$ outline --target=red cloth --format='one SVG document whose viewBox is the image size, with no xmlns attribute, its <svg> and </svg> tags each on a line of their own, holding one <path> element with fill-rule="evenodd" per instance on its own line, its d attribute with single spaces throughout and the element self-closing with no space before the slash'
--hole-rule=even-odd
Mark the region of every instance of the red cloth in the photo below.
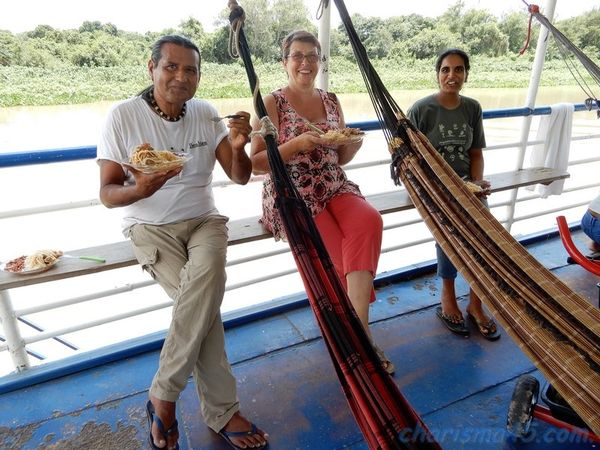
<svg viewBox="0 0 600 450">
<path fill-rule="evenodd" d="M 314 218 L 320 234 L 342 284 L 347 292 L 346 275 L 351 272 L 367 270 L 374 276 L 377 272 L 377 267 L 381 250 L 383 226 L 383 221 L 379 212 L 363 198 L 350 194 L 342 194 L 332 198 L 323 211 Z M 375 301 L 375 292 L 373 288 L 371 296 L 371 302 Z"/>
</svg>

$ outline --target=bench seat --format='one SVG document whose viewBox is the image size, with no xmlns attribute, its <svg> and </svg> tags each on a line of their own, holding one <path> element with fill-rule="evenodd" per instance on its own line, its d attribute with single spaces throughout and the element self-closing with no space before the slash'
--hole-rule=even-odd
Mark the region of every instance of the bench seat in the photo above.
<svg viewBox="0 0 600 450">
<path fill-rule="evenodd" d="M 129 240 L 65 252 L 70 255 L 80 256 L 91 255 L 103 258 L 107 261 L 101 264 L 90 261 L 73 258 L 63 258 L 50 271 L 29 275 L 17 275 L 0 271 L 0 291 L 47 282 L 131 266 L 137 264 Z M 491 182 L 491 192 L 497 192 L 537 184 L 548 184 L 554 181 L 569 178 L 569 173 L 541 167 L 509 172 L 493 174 L 485 177 Z M 255 216 L 229 222 L 229 245 L 233 245 L 265 239 L 271 237 L 270 233 L 264 229 L 258 221 L 259 217 Z M 367 196 L 368 201 L 382 214 L 386 214 L 415 208 L 405 189 L 399 189 Z"/>
</svg>

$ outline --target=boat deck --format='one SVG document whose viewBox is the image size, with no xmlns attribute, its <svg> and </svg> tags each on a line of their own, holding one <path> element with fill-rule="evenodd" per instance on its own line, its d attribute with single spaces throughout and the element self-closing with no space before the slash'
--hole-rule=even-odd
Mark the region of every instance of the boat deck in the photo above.
<svg viewBox="0 0 600 450">
<path fill-rule="evenodd" d="M 394 379 L 403 393 L 434 433 L 444 449 L 592 449 L 600 446 L 534 418 L 531 435 L 526 441 L 516 442 L 505 430 L 507 411 L 516 379 L 523 374 L 533 374 L 543 383 L 543 378 L 532 363 L 505 333 L 498 342 L 489 342 L 476 333 L 464 338 L 450 334 L 436 318 L 435 307 L 439 302 L 438 280 L 432 271 L 407 280 L 380 279 L 371 314 L 373 336 L 397 367 Z M 349 409 L 310 308 L 302 306 L 228 328 L 226 332 L 227 349 L 238 383 L 242 412 L 270 434 L 270 449 L 367 449 L 366 445 Z M 145 413 L 147 390 L 157 366 L 157 349 L 145 353 L 0 395 L 0 449 L 147 449 L 148 428 Z M 558 237 L 552 236 L 527 246 L 531 253 L 576 291 L 598 307 L 598 278 L 576 265 L 566 265 L 567 255 Z M 227 449 L 227 444 L 203 424 L 199 415 L 199 402 L 191 379 L 178 404 L 181 449 Z M 463 310 L 468 286 L 459 277 L 457 290 Z M 584 248 L 582 232 L 573 232 L 574 239 L 579 248 Z"/>
</svg>

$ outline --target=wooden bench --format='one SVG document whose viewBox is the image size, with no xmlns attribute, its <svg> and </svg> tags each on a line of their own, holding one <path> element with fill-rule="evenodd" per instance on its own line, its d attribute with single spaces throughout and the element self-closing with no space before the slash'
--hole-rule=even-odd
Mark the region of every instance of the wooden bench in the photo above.
<svg viewBox="0 0 600 450">
<path fill-rule="evenodd" d="M 129 241 L 121 241 L 99 246 L 68 251 L 67 254 L 78 256 L 91 255 L 103 258 L 107 261 L 101 264 L 72 258 L 64 258 L 52 269 L 43 273 L 28 275 L 16 275 L 0 271 L 0 291 L 47 282 L 131 266 L 137 264 Z M 569 177 L 569 173 L 546 168 L 530 168 L 514 172 L 499 173 L 486 176 L 492 185 L 491 192 L 497 192 L 537 184 L 548 184 L 556 180 L 564 179 Z M 229 222 L 229 245 L 233 245 L 270 238 L 271 234 L 258 223 L 259 216 L 255 216 Z M 392 191 L 371 195 L 366 198 L 382 214 L 386 214 L 410 209 L 414 207 L 405 189 L 397 189 Z"/>
</svg>

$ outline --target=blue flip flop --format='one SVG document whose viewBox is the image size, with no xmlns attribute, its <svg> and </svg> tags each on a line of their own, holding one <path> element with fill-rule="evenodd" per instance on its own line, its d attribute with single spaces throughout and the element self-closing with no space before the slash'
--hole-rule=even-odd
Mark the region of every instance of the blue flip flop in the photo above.
<svg viewBox="0 0 600 450">
<path fill-rule="evenodd" d="M 152 450 L 165 450 L 167 447 L 160 448 L 155 445 L 153 440 L 152 433 L 152 424 L 156 423 L 160 433 L 166 442 L 169 436 L 177 432 L 178 432 L 178 423 L 176 419 L 170 428 L 166 430 L 160 418 L 156 415 L 154 407 L 151 401 L 149 400 L 146 405 L 146 410 L 149 426 L 149 443 Z M 177 442 L 176 450 L 179 450 L 179 445 Z"/>
<path fill-rule="evenodd" d="M 236 445 L 232 442 L 231 438 L 251 436 L 251 435 L 258 434 L 258 430 L 256 426 L 251 422 L 251 429 L 247 431 L 237 432 L 221 430 L 218 434 L 223 437 L 224 440 L 233 448 L 239 450 L 244 450 L 252 447 L 242 447 Z M 264 449 L 268 448 L 268 441 L 265 445 L 258 447 L 253 447 L 255 449 Z"/>
</svg>

